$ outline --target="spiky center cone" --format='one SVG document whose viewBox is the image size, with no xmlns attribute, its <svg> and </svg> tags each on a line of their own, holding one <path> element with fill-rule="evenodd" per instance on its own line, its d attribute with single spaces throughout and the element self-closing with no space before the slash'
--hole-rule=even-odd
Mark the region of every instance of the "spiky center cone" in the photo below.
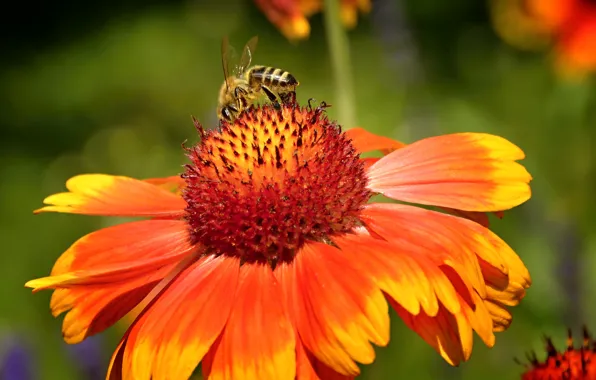
<svg viewBox="0 0 596 380">
<path fill-rule="evenodd" d="M 202 132 L 202 141 L 188 153 L 192 163 L 187 166 L 183 177 L 188 184 L 183 196 L 188 204 L 186 216 L 194 243 L 202 245 L 212 254 L 238 257 L 244 262 L 265 262 L 274 267 L 280 262 L 290 262 L 304 243 L 310 241 L 330 242 L 330 238 L 335 234 L 348 232 L 360 223 L 358 217 L 359 211 L 372 195 L 366 188 L 367 180 L 359 155 L 338 125 L 328 120 L 323 107 L 316 108 L 287 105 L 278 109 L 268 104 L 245 111 L 232 125 L 222 121 L 220 131 Z"/>
<path fill-rule="evenodd" d="M 540 362 L 537 357 L 535 352 L 530 352 L 527 356 L 529 360 L 529 370 L 522 375 L 522 380 L 539 380 L 554 379 L 577 380 L 587 380 L 596 379 L 596 342 L 591 336 L 586 327 L 584 325 L 583 332 L 583 338 L 581 346 L 576 348 L 574 342 L 571 330 L 568 330 L 567 346 L 565 351 L 559 352 L 554 345 L 551 337 L 546 337 L 546 347 L 547 357 L 544 362 Z"/>
</svg>

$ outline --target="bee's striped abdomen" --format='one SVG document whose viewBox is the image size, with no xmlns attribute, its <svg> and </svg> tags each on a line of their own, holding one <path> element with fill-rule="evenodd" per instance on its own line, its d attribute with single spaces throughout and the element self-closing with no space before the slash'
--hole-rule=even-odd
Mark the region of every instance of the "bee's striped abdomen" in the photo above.
<svg viewBox="0 0 596 380">
<path fill-rule="evenodd" d="M 292 74 L 281 69 L 271 67 L 259 66 L 254 66 L 248 73 L 250 86 L 254 86 L 258 84 L 273 88 L 279 87 L 284 88 L 292 87 L 293 88 L 297 86 L 298 82 Z"/>
</svg>

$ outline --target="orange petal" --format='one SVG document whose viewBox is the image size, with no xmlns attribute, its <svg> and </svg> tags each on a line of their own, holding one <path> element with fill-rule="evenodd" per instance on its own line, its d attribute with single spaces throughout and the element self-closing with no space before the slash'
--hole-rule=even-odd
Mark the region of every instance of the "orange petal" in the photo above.
<svg viewBox="0 0 596 380">
<path fill-rule="evenodd" d="M 70 309 L 63 322 L 63 335 L 66 342 L 76 343 L 109 327 L 134 308 L 165 275 L 175 263 L 196 249 L 189 244 L 187 228 L 184 222 L 167 220 L 152 220 L 123 224 L 96 231 L 82 238 L 70 247 L 58 260 L 52 272 L 53 276 L 30 281 L 25 286 L 33 287 L 35 291 L 52 287 L 57 288 L 52 295 L 50 306 L 54 317 Z"/>
<path fill-rule="evenodd" d="M 233 307 L 223 333 L 217 343 L 212 347 L 203 364 L 204 375 L 211 380 L 240 379 L 253 380 L 294 380 L 296 376 L 296 358 L 294 329 L 284 309 L 280 287 L 270 267 L 266 265 L 245 263 L 240 270 L 239 280 Z"/>
<path fill-rule="evenodd" d="M 300 340 L 298 339 L 296 343 L 296 356 L 297 374 L 296 378 L 300 380 L 352 380 L 356 377 L 343 375 L 331 369 L 314 357 L 311 353 L 307 352 Z"/>
<path fill-rule="evenodd" d="M 577 10 L 572 20 L 568 21 L 569 25 L 561 34 L 557 42 L 557 67 L 562 74 L 570 79 L 581 79 L 586 74 L 596 70 L 596 8 L 591 5 L 585 5 L 586 9 Z"/>
<path fill-rule="evenodd" d="M 453 268 L 468 289 L 468 293 L 472 293 L 472 289 L 479 293 L 482 298 L 486 295 L 486 286 L 477 257 L 483 258 L 502 273 L 507 273 L 507 267 L 500 254 L 500 250 L 510 249 L 507 245 L 489 230 L 482 226 L 469 220 L 442 213 L 408 205 L 372 203 L 365 206 L 361 213 L 361 219 L 368 229 L 379 235 L 396 246 L 409 252 L 415 252 L 433 261 L 436 266 L 444 265 Z"/>
<path fill-rule="evenodd" d="M 225 324 L 232 306 L 238 280 L 239 262 L 235 259 L 207 256 L 189 266 L 168 283 L 162 291 L 154 296 L 127 332 L 120 345 L 113 356 L 108 378 L 113 379 L 125 378 L 162 380 L 189 378 L 195 368 L 220 334 Z"/>
<path fill-rule="evenodd" d="M 174 280 L 180 276 L 188 267 L 197 261 L 200 255 L 195 253 L 175 265 L 167 274 L 149 293 L 139 304 L 135 309 L 137 316 L 124 335 L 113 354 L 109 364 L 107 373 L 106 380 L 121 380 L 125 377 L 124 364 L 124 356 L 126 347 L 129 340 L 134 341 L 137 337 L 138 329 L 135 328 L 141 318 L 168 288 L 173 284 Z M 126 366 L 127 374 L 130 373 L 130 366 Z"/>
<path fill-rule="evenodd" d="M 461 312 L 455 315 L 458 322 L 459 331 L 462 331 L 462 326 L 465 325 L 469 326 L 470 330 L 469 344 L 463 344 L 464 350 L 469 346 L 469 353 L 465 354 L 467 360 L 471 356 L 472 343 L 471 330 L 475 331 L 485 344 L 487 347 L 493 347 L 495 343 L 495 337 L 493 331 L 493 320 L 487 306 L 487 302 L 480 298 L 480 296 L 476 293 L 472 293 L 472 303 L 465 302 L 463 299 L 459 299 L 462 305 Z"/>
<path fill-rule="evenodd" d="M 290 40 L 298 40 L 305 39 L 309 36 L 310 32 L 310 25 L 306 18 L 301 15 L 298 15 L 293 17 L 283 20 L 279 25 L 280 30 L 284 36 Z"/>
<path fill-rule="evenodd" d="M 505 306 L 497 302 L 486 300 L 485 303 L 486 308 L 490 315 L 492 319 L 493 323 L 493 331 L 498 332 L 504 331 L 510 327 L 512 320 L 512 316 Z"/>
<path fill-rule="evenodd" d="M 186 222 L 175 220 L 144 220 L 114 226 L 96 231 L 85 236 L 73 244 L 57 261 L 50 276 L 29 281 L 24 285 L 38 291 L 44 289 L 107 283 L 131 279 L 151 272 L 164 266 L 175 262 L 197 249 L 190 241 Z"/>
<path fill-rule="evenodd" d="M 66 186 L 69 192 L 55 194 L 44 199 L 44 203 L 48 205 L 35 211 L 35 213 L 46 212 L 58 212 L 93 215 L 116 216 L 139 216 L 169 218 L 178 218 L 183 216 L 186 203 L 181 197 L 173 193 L 148 182 L 127 177 L 98 174 L 87 174 L 73 177 L 66 182 Z"/>
<path fill-rule="evenodd" d="M 486 344 L 491 348 L 494 344 L 495 339 L 492 329 L 492 320 L 481 298 L 474 292 L 472 304 L 460 298 L 461 308 L 460 312 L 453 314 L 442 306 L 436 316 L 432 317 L 423 312 L 417 315 L 413 315 L 392 299 L 389 299 L 390 303 L 409 328 L 416 332 L 428 343 L 450 364 L 454 366 L 469 359 L 472 353 L 473 341 L 472 330 L 476 331 Z"/>
<path fill-rule="evenodd" d="M 473 212 L 447 208 L 442 208 L 442 207 L 438 208 L 450 214 L 466 218 L 480 224 L 485 227 L 489 227 L 490 224 L 488 214 L 483 212 Z"/>
<path fill-rule="evenodd" d="M 369 157 L 365 158 L 361 158 L 361 160 L 359 160 L 363 163 L 364 167 L 364 170 L 368 170 L 373 164 L 377 162 L 380 158 L 372 157 Z"/>
<path fill-rule="evenodd" d="M 297 369 L 296 378 L 302 380 L 321 380 L 319 376 L 316 372 L 312 362 L 313 357 L 307 353 L 300 339 L 296 339 L 296 367 Z"/>
<path fill-rule="evenodd" d="M 491 265 L 484 260 L 480 260 L 482 272 L 488 286 L 487 291 L 487 298 L 491 300 L 497 301 L 505 305 L 512 306 L 519 304 L 520 300 L 523 299 L 526 293 L 526 289 L 530 287 L 531 283 L 530 275 L 520 259 L 514 260 L 505 256 L 506 264 L 509 269 L 507 275 L 497 270 Z"/>
<path fill-rule="evenodd" d="M 283 1 L 257 0 L 255 2 L 271 23 L 281 30 L 283 35 L 290 40 L 305 39 L 310 33 L 310 26 L 303 13 L 300 4 L 295 1 Z M 310 8 L 308 5 L 304 8 Z"/>
<path fill-rule="evenodd" d="M 490 230 L 476 223 L 469 220 L 413 206 L 396 204 L 376 204 L 367 204 L 361 214 L 362 219 L 370 229 L 387 239 L 393 239 L 406 236 L 414 242 L 446 252 L 462 261 L 466 258 L 473 259 L 475 268 L 479 266 L 477 259 L 483 260 L 494 270 L 506 276 L 512 270 L 517 273 L 516 277 L 520 283 L 530 283 L 529 273 L 517 255 L 506 243 Z M 479 288 L 474 286 L 483 298 L 485 293 Z M 485 270 L 483 269 L 480 278 L 483 284 Z M 469 267 L 468 274 L 479 271 Z M 471 276 L 470 280 L 475 281 Z"/>
<path fill-rule="evenodd" d="M 467 211 L 479 211 L 484 212 L 508 210 L 528 200 L 531 195 L 529 184 L 531 177 L 524 167 L 515 161 L 524 158 L 524 153 L 516 146 L 504 138 L 488 134 L 474 133 L 460 133 L 423 139 L 387 155 L 371 166 L 368 170 L 369 182 L 368 186 L 370 190 L 401 201 L 444 207 Z"/>
<path fill-rule="evenodd" d="M 389 338 L 389 327 L 388 306 L 381 292 L 367 273 L 360 270 L 336 248 L 322 243 L 309 243 L 302 248 L 292 263 L 280 265 L 275 272 L 283 289 L 289 313 L 294 317 L 294 322 L 300 338 L 304 345 L 315 357 L 335 371 L 346 376 L 355 376 L 360 372 L 354 361 L 367 364 L 374 360 L 375 354 L 369 341 L 379 345 L 386 345 Z"/>
<path fill-rule="evenodd" d="M 64 311 L 71 309 L 64 318 L 62 329 L 63 337 L 66 343 L 73 344 L 79 343 L 88 337 L 101 332 L 110 327 L 137 306 L 172 266 L 157 271 L 152 275 L 114 284 L 96 285 L 66 289 L 58 289 L 53 292 L 51 303 L 52 312 L 55 316 Z"/>
<path fill-rule="evenodd" d="M 539 22 L 547 31 L 554 31 L 562 26 L 567 21 L 571 14 L 575 9 L 577 5 L 583 3 L 580 1 L 552 1 L 546 2 L 542 0 L 525 0 L 522 6 L 533 18 L 537 22 Z"/>
<path fill-rule="evenodd" d="M 397 303 L 391 299 L 388 299 L 391 305 L 408 327 L 417 333 L 430 345 L 451 365 L 456 365 L 465 360 L 464 354 L 459 335 L 455 333 L 457 328 L 457 324 L 454 317 L 443 308 L 439 311 L 435 317 L 431 317 L 423 312 L 415 316 L 409 313 Z"/>
<path fill-rule="evenodd" d="M 455 313 L 460 311 L 460 305 L 457 291 L 447 275 L 428 257 L 432 252 L 417 250 L 412 246 L 400 245 L 371 237 L 362 233 L 356 233 L 334 238 L 334 243 L 338 245 L 347 261 L 361 261 L 363 269 L 375 282 L 379 288 L 390 296 L 406 309 L 410 314 L 417 315 L 421 309 L 431 316 L 436 315 L 439 309 L 439 302 L 446 306 L 450 312 Z M 467 294 L 469 290 L 463 289 Z"/>
<path fill-rule="evenodd" d="M 179 176 L 169 176 L 171 177 L 153 178 L 147 179 L 143 180 L 143 181 L 160 187 L 173 193 L 180 194 L 182 190 L 186 187 L 186 182 Z"/>
<path fill-rule="evenodd" d="M 141 220 L 112 226 L 95 231 L 79 239 L 64 253 L 57 260 L 52 270 L 52 275 L 58 275 L 70 272 L 99 269 L 108 265 L 134 266 L 134 262 L 144 259 L 151 259 L 167 257 L 176 258 L 179 254 L 183 254 L 194 248 L 190 243 L 190 239 L 187 222 L 176 220 Z"/>
<path fill-rule="evenodd" d="M 507 274 L 502 273 L 483 260 L 480 260 L 483 275 L 487 283 L 486 307 L 492 318 L 494 331 L 503 331 L 507 329 L 511 323 L 512 319 L 511 313 L 506 308 L 517 305 L 526 296 L 526 290 L 531 284 L 530 276 L 526 268 L 517 256 L 505 256 L 505 261 L 510 269 Z"/>
<path fill-rule="evenodd" d="M 407 145 L 405 144 L 387 137 L 374 134 L 360 127 L 356 127 L 343 132 L 352 140 L 352 144 L 357 151 L 361 153 L 377 150 L 381 151 L 384 154 L 388 154 Z"/>
</svg>

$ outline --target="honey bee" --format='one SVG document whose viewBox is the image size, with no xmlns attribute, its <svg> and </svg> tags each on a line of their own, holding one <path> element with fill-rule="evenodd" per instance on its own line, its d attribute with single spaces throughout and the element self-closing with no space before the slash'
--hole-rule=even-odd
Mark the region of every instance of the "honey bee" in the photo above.
<svg viewBox="0 0 596 380">
<path fill-rule="evenodd" d="M 238 64 L 233 64 L 232 53 L 227 37 L 223 38 L 221 50 L 224 81 L 219 92 L 219 102 L 217 113 L 219 119 L 231 122 L 245 109 L 263 95 L 274 104 L 295 102 L 295 90 L 299 83 L 291 73 L 278 68 L 256 65 L 249 68 L 252 60 L 252 55 L 256 48 L 259 37 L 255 36 L 248 41 L 244 48 Z"/>
</svg>

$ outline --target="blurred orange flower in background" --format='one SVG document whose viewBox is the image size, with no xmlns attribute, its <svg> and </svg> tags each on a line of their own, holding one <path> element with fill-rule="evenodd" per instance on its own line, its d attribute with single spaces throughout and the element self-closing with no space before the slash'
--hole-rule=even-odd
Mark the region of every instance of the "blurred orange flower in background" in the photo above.
<svg viewBox="0 0 596 380">
<path fill-rule="evenodd" d="M 495 28 L 500 35 L 509 43 L 520 48 L 531 49 L 542 48 L 548 44 L 552 45 L 557 69 L 563 76 L 579 77 L 596 70 L 596 2 L 589 0 L 493 0 L 493 17 Z"/>
<path fill-rule="evenodd" d="M 109 379 L 187 379 L 201 361 L 204 375 L 210 379 L 352 379 L 360 373 L 357 363 L 370 364 L 376 357 L 371 342 L 382 347 L 389 342 L 389 306 L 452 366 L 471 358 L 474 330 L 488 347 L 495 344 L 495 332 L 508 328 L 512 318 L 508 308 L 519 304 L 531 282 L 528 270 L 510 247 L 486 227 L 482 213 L 510 209 L 530 199 L 530 175 L 518 161 L 525 155 L 517 146 L 498 136 L 479 133 L 461 133 L 427 138 L 408 145 L 357 128 L 345 131 L 328 119 L 323 108 L 262 105 L 242 113 L 234 123 L 222 122 L 219 130 L 206 131 L 196 122 L 202 142 L 187 151 L 190 161 L 181 177 L 145 180 L 98 174 L 80 175 L 67 181 L 68 192 L 48 196 L 39 212 L 61 212 L 92 215 L 131 216 L 150 218 L 105 228 L 79 239 L 57 261 L 50 276 L 26 283 L 35 290 L 54 289 L 50 306 L 54 316 L 67 311 L 63 324 L 64 340 L 74 344 L 111 326 L 136 307 L 139 312 L 112 357 Z M 439 206 L 465 218 L 406 204 L 369 202 L 375 193 L 408 203 Z M 360 158 L 360 153 L 377 150 L 386 154 L 380 158 Z"/>
<path fill-rule="evenodd" d="M 596 379 L 596 341 L 594 341 L 584 326 L 582 344 L 578 347 L 574 347 L 572 332 L 568 329 L 568 337 L 566 351 L 558 352 L 550 337 L 546 337 L 546 347 L 547 357 L 544 362 L 539 362 L 535 352 L 528 353 L 529 364 L 528 369 L 522 376 L 522 380 L 544 380 L 555 379 L 578 380 L 592 380 Z"/>
<path fill-rule="evenodd" d="M 323 0 L 255 0 L 256 4 L 269 20 L 273 24 L 280 30 L 285 37 L 292 40 L 306 39 L 310 33 L 310 25 L 307 19 L 317 13 L 323 11 Z M 342 22 L 348 28 L 352 28 L 356 26 L 359 12 L 368 13 L 371 8 L 371 4 L 370 0 L 340 0 Z"/>
</svg>

